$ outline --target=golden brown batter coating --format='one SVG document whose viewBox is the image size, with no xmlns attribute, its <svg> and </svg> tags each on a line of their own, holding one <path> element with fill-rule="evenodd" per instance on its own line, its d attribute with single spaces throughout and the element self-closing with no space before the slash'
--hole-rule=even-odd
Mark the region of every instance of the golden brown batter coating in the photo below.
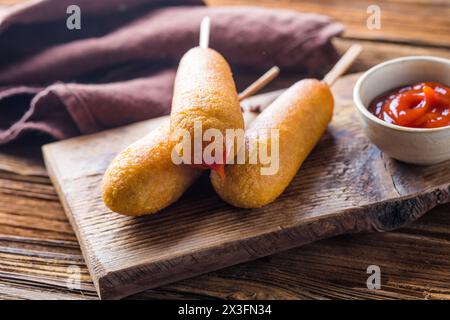
<svg viewBox="0 0 450 320">
<path fill-rule="evenodd" d="M 193 138 L 194 121 L 201 121 L 203 132 L 210 128 L 219 129 L 224 135 L 226 129 L 244 129 L 244 123 L 237 92 L 230 68 L 227 62 L 219 53 L 214 50 L 196 47 L 188 51 L 181 60 L 177 72 L 174 88 L 174 94 L 170 121 L 172 133 L 175 129 L 184 129 L 191 133 L 191 138 Z"/>
<path fill-rule="evenodd" d="M 211 180 L 215 190 L 223 200 L 236 207 L 251 208 L 261 207 L 272 202 L 284 191 L 296 174 L 302 163 L 323 134 L 332 117 L 334 103 L 331 91 L 327 85 L 317 80 L 307 79 L 299 82 L 292 86 L 275 101 L 251 124 L 246 132 L 246 141 L 248 145 L 257 143 L 256 134 L 259 129 L 268 128 L 279 129 L 279 171 L 273 175 L 261 175 L 260 169 L 267 166 L 259 164 L 248 164 L 248 153 L 245 164 L 226 165 L 225 170 L 225 180 L 221 179 L 215 172 L 211 172 Z M 271 145 L 271 139 L 263 139 L 262 142 Z"/>
<path fill-rule="evenodd" d="M 224 58 L 218 53 L 211 49 L 194 48 L 188 51 L 181 60 L 176 77 L 170 125 L 167 123 L 136 142 L 120 153 L 112 162 L 104 175 L 102 187 L 104 203 L 112 210 L 119 213 L 129 215 L 138 215 L 154 213 L 166 207 L 177 200 L 196 179 L 200 176 L 202 171 L 186 165 L 176 165 L 172 162 L 171 153 L 178 140 L 171 139 L 170 133 L 177 128 L 189 130 L 193 139 L 194 121 L 202 121 L 203 131 L 210 128 L 220 129 L 223 134 L 227 128 L 243 128 L 244 124 L 237 93 L 230 69 Z"/>
<path fill-rule="evenodd" d="M 168 206 L 177 200 L 196 179 L 201 175 L 202 171 L 186 165 L 175 165 L 171 159 L 171 153 L 175 143 L 169 139 L 170 125 L 166 122 L 146 136 L 135 142 L 117 155 L 108 168 L 103 178 L 102 187 L 102 195 L 104 203 L 113 211 L 127 215 L 138 215 L 154 213 Z"/>
</svg>

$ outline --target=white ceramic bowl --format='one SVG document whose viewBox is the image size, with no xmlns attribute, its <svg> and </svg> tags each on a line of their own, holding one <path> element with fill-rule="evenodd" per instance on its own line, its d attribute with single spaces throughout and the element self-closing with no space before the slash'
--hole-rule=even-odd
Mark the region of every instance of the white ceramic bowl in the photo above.
<svg viewBox="0 0 450 320">
<path fill-rule="evenodd" d="M 366 109 L 373 99 L 389 90 L 399 87 L 424 81 L 435 81 L 450 86 L 450 60 L 446 59 L 428 56 L 410 56 L 387 61 L 370 69 L 359 78 L 354 88 L 353 95 L 354 102 L 360 116 L 363 129 L 370 140 L 380 149 L 391 157 L 405 162 L 424 165 L 434 164 L 450 159 L 450 126 L 426 129 L 404 127 L 388 123 L 378 118 Z"/>
</svg>

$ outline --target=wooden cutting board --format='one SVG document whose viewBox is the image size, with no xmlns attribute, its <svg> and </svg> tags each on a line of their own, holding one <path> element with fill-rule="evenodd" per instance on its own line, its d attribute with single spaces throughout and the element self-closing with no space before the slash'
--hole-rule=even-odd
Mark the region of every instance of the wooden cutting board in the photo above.
<svg viewBox="0 0 450 320">
<path fill-rule="evenodd" d="M 317 146 L 305 162 L 295 179 L 276 202 L 261 209 L 248 210 L 233 208 L 222 201 L 214 192 L 206 175 L 176 203 L 157 214 L 144 217 L 127 217 L 111 212 L 102 203 L 100 185 L 103 173 L 113 157 L 127 145 L 156 127 L 164 118 L 159 118 L 99 133 L 44 145 L 43 150 L 47 168 L 77 236 L 95 285 L 101 298 L 120 298 L 143 290 L 254 259 L 327 237 L 347 233 L 391 230 L 414 220 L 438 204 L 450 201 L 450 162 L 428 167 L 405 165 L 386 156 L 367 140 L 359 125 L 359 120 L 351 100 L 353 86 L 358 75 L 341 78 L 333 88 L 336 104 L 333 121 Z M 245 105 L 265 105 L 273 99 L 274 94 L 265 94 L 246 101 Z"/>
</svg>

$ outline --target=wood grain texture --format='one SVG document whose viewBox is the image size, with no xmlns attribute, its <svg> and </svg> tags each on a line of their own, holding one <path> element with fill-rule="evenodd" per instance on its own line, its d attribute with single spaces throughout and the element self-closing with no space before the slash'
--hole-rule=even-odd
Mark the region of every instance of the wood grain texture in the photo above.
<svg viewBox="0 0 450 320">
<path fill-rule="evenodd" d="M 450 204 L 435 209 L 416 222 L 395 232 L 341 236 L 307 245 L 275 255 L 140 293 L 130 298 L 136 299 L 356 299 L 450 299 L 450 261 L 447 256 L 450 251 L 450 232 L 448 226 L 450 222 Z M 32 199 L 19 196 L 14 201 L 21 203 L 21 210 L 5 212 L 8 207 L 2 204 L 0 211 L 9 218 L 0 222 L 0 299 L 96 299 L 96 293 L 70 225 L 65 233 L 54 226 L 46 227 L 48 220 L 67 221 L 62 209 L 41 212 L 42 219 L 34 221 L 32 230 L 26 222 L 26 215 L 34 212 L 33 202 L 27 203 Z M 365 282 L 367 277 L 366 269 L 372 263 L 382 267 L 382 290 L 367 290 Z M 66 286 L 67 274 L 65 270 L 68 265 L 80 266 L 82 277 L 81 290 L 69 290 Z M 18 221 L 16 229 L 11 230 L 4 221 Z M 0 197 L 4 196 L 0 188 Z"/>
<path fill-rule="evenodd" d="M 206 0 L 208 4 L 215 6 L 222 5 L 249 5 L 262 6 L 270 8 L 283 8 L 295 10 L 302 12 L 312 12 L 327 15 L 335 20 L 343 23 L 347 27 L 343 37 L 353 39 L 369 39 L 375 41 L 384 41 L 435 46 L 444 46 L 450 49 L 450 25 L 448 17 L 450 16 L 450 1 L 446 0 L 438 1 L 416 0 L 381 0 L 375 2 L 371 0 L 350 1 L 344 0 L 280 0 L 276 1 L 270 0 Z M 381 28 L 370 30 L 367 26 L 368 15 L 367 10 L 370 5 L 377 5 L 381 11 Z"/>
<path fill-rule="evenodd" d="M 351 100 L 351 91 L 358 74 L 341 79 L 335 86 L 336 111 L 331 125 L 290 186 L 276 202 L 261 209 L 243 210 L 230 207 L 220 200 L 213 192 L 208 179 L 203 179 L 178 202 L 156 215 L 136 218 L 126 217 L 110 212 L 101 202 L 100 185 L 102 175 L 112 157 L 125 146 L 160 123 L 159 118 L 121 128 L 46 145 L 43 149 L 47 167 L 79 240 L 94 283 L 102 298 L 118 298 L 147 289 L 267 255 L 335 235 L 365 231 L 383 231 L 395 229 L 414 220 L 438 204 L 450 201 L 450 172 L 448 162 L 429 167 L 417 167 L 399 163 L 386 157 L 366 139 L 360 128 Z M 252 103 L 259 103 L 259 98 L 254 98 Z"/>
<path fill-rule="evenodd" d="M 437 207 L 415 222 L 393 232 L 349 235 L 335 237 L 309 244 L 277 254 L 140 293 L 130 298 L 137 299 L 450 299 L 450 210 L 450 204 Z M 30 145 L 23 145 L 22 154 L 10 154 L 11 145 L 0 149 L 0 216 L 0 299 L 91 299 L 97 296 L 74 234 L 53 189 L 42 164 L 37 164 L 38 176 L 31 175 L 26 154 L 39 159 L 41 153 Z M 386 39 L 375 38 L 372 31 L 365 29 L 364 8 L 359 11 L 359 20 L 352 21 L 356 15 L 333 15 L 336 19 L 345 23 L 348 33 L 358 34 L 358 38 L 339 38 L 334 41 L 342 53 L 353 43 L 363 44 L 364 50 L 350 70 L 354 72 L 363 71 L 381 61 L 407 55 L 423 54 L 450 57 L 447 41 L 440 43 L 439 39 L 448 39 L 449 33 L 424 33 L 420 23 L 413 27 L 402 26 L 402 20 Z M 372 264 L 380 265 L 382 272 L 382 290 L 369 290 L 366 286 L 366 267 Z M 83 275 L 81 290 L 69 290 L 66 286 L 67 275 L 64 271 L 68 264 L 79 266 Z M 339 6 L 358 6 L 360 1 L 333 2 L 331 7 L 331 1 L 314 1 L 319 11 L 325 14 Z M 445 11 L 435 9 L 436 5 L 450 3 L 446 0 L 434 2 L 409 0 L 401 2 L 406 6 L 422 3 L 428 5 L 433 15 L 448 17 Z M 272 89 L 285 87 L 298 79 L 299 75 L 290 75 L 282 71 L 282 76 L 271 85 Z M 270 1 L 272 5 L 291 8 L 291 3 L 307 3 L 307 1 Z M 392 40 L 398 30 L 409 33 L 409 42 Z M 22 190 L 31 185 L 35 191 L 30 193 L 20 191 L 17 195 L 9 186 L 9 181 L 15 181 L 17 189 Z M 269 1 L 234 0 L 234 5 L 262 4 L 267 5 Z M 237 79 L 243 89 L 254 80 L 254 75 Z M 1 5 L 25 2 L 24 0 L 0 0 Z M 53 191 L 54 197 L 48 200 L 48 185 Z M 389 7 L 389 2 L 401 1 L 382 1 Z M 217 4 L 219 0 L 207 0 Z M 58 225 L 48 221 L 59 221 Z M 29 221 L 29 217 L 39 217 Z M 7 158 L 8 163 L 2 163 Z"/>
</svg>

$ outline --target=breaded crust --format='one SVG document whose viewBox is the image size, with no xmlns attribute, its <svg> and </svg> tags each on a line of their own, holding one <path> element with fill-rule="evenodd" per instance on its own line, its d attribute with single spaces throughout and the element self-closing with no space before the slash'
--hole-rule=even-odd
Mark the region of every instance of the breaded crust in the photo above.
<svg viewBox="0 0 450 320">
<path fill-rule="evenodd" d="M 131 216 L 155 213 L 176 201 L 197 178 L 201 175 L 202 171 L 186 165 L 175 165 L 171 159 L 171 153 L 175 143 L 169 139 L 170 126 L 168 121 L 128 147 L 116 156 L 105 173 L 102 183 L 102 197 L 104 202 L 112 211 Z"/>
<path fill-rule="evenodd" d="M 225 59 L 217 52 L 212 49 L 206 49 L 197 47 L 190 50 L 184 55 L 180 62 L 176 75 L 170 122 L 171 122 L 171 130 L 184 129 L 191 133 L 191 137 L 193 137 L 194 121 L 201 121 L 203 130 L 204 131 L 211 128 L 218 129 L 224 134 L 226 129 L 244 129 L 244 123 L 237 92 L 230 68 Z"/>
<path fill-rule="evenodd" d="M 332 117 L 334 103 L 332 93 L 327 85 L 317 80 L 307 79 L 299 82 L 292 86 L 275 101 L 251 124 L 246 132 L 245 140 L 248 148 L 252 144 L 257 144 L 257 132 L 261 129 L 279 129 L 279 171 L 273 175 L 261 175 L 260 169 L 265 165 L 257 164 L 248 164 L 248 152 L 246 156 L 246 164 L 226 165 L 225 170 L 225 180 L 221 179 L 215 172 L 211 172 L 211 180 L 214 188 L 221 198 L 233 206 L 245 208 L 255 208 L 264 206 L 272 202 L 284 191 L 296 174 L 305 159 L 323 134 Z M 266 139 L 260 138 L 260 142 L 267 144 L 270 149 L 271 142 L 270 137 Z"/>
</svg>

